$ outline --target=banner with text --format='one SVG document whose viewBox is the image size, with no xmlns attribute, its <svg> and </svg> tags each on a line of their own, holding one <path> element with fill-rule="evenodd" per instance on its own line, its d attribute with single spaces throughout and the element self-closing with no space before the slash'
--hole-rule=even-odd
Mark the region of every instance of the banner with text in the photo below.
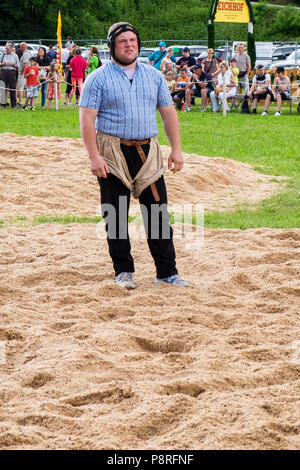
<svg viewBox="0 0 300 470">
<path fill-rule="evenodd" d="M 218 3 L 214 22 L 228 22 L 249 23 L 250 21 L 250 15 L 249 8 L 247 4 L 246 0 L 237 0 L 227 1 L 220 0 Z"/>
</svg>

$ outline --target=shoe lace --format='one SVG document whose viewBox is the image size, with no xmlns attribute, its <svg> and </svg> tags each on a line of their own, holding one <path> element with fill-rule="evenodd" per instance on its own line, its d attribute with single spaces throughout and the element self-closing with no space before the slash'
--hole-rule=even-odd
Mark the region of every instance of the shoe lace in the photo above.
<svg viewBox="0 0 300 470">
<path fill-rule="evenodd" d="M 120 273 L 118 277 L 120 281 L 131 281 L 132 279 L 132 273 L 128 272 L 124 272 Z"/>
</svg>

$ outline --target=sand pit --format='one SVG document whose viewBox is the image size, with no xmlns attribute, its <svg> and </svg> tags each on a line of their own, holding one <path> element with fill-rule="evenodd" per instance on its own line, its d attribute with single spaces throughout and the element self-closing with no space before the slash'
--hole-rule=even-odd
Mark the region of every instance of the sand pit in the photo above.
<svg viewBox="0 0 300 470">
<path fill-rule="evenodd" d="M 0 449 L 299 449 L 300 418 L 299 413 L 300 357 L 299 314 L 300 230 L 206 230 L 202 250 L 188 250 L 185 241 L 175 237 L 179 272 L 192 283 L 189 289 L 153 285 L 155 273 L 144 238 L 131 241 L 136 265 L 137 290 L 129 292 L 116 287 L 105 240 L 97 238 L 96 225 L 95 224 L 22 226 L 3 226 L 0 232 Z M 95 216 L 98 203 L 98 185 L 88 168 L 85 150 L 80 139 L 23 137 L 3 133 L 0 137 L 0 217 L 66 214 Z M 166 175 L 170 203 L 195 202 L 204 204 L 205 209 L 230 209 L 239 201 L 255 202 L 279 190 L 280 185 L 269 177 L 257 173 L 248 165 L 224 159 L 185 155 L 185 171 L 175 177 Z M 182 232 L 179 225 L 174 232 Z"/>
<path fill-rule="evenodd" d="M 90 172 L 86 153 L 81 139 L 72 139 L 52 137 L 48 138 L 15 135 L 6 133 L 0 135 L 0 217 L 15 216 L 27 216 L 65 214 L 95 216 L 99 205 L 99 192 L 97 180 Z M 253 203 L 265 198 L 278 191 L 281 186 L 272 177 L 255 172 L 250 165 L 223 158 L 212 158 L 184 153 L 185 163 L 184 171 L 174 176 L 167 171 L 166 176 L 170 204 L 199 203 L 204 205 L 205 210 L 231 210 L 238 203 L 248 202 Z M 169 148 L 163 145 L 162 150 L 166 161 L 169 152 Z"/>
<path fill-rule="evenodd" d="M 0 340 L 5 343 L 7 365 L 0 365 L 0 448 L 8 449 L 299 449 L 299 419 L 300 351 L 296 349 L 299 339 L 299 312 L 300 230 L 207 230 L 202 252 L 186 251 L 183 240 L 176 242 L 179 270 L 193 284 L 189 289 L 153 285 L 154 267 L 149 259 L 146 244 L 140 240 L 133 241 L 133 251 L 136 261 L 137 290 L 129 292 L 115 286 L 106 246 L 97 239 L 94 225 L 74 225 L 65 226 L 46 225 L 27 228 L 9 227 L 0 229 L 0 305 L 1 317 Z"/>
</svg>

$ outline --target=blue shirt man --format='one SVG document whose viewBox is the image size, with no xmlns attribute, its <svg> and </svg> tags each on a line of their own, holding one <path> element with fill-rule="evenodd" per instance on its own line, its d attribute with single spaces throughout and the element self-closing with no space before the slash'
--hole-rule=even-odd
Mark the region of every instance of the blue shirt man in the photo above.
<svg viewBox="0 0 300 470">
<path fill-rule="evenodd" d="M 113 62 L 92 72 L 88 77 L 82 89 L 80 104 L 80 116 L 82 137 L 90 159 L 92 173 L 97 176 L 100 187 L 102 212 L 106 225 L 107 239 L 115 273 L 115 281 L 118 286 L 129 289 L 136 288 L 132 275 L 135 270 L 128 233 L 128 213 L 130 201 L 131 188 L 139 178 L 141 172 L 153 167 L 159 159 L 160 151 L 154 136 L 158 133 L 154 121 L 157 108 L 161 115 L 165 130 L 171 144 L 171 151 L 167 166 L 175 173 L 183 168 L 183 161 L 180 142 L 178 118 L 169 98 L 166 85 L 164 85 L 159 72 L 142 64 L 136 64 L 140 48 L 140 40 L 138 32 L 131 24 L 121 22 L 110 26 L 107 40 Z M 167 206 L 167 196 L 163 173 L 157 175 L 152 170 L 143 190 L 138 195 L 146 230 L 149 248 L 155 263 L 157 276 L 154 283 L 167 283 L 180 286 L 188 286 L 187 282 L 180 278 L 176 268 L 175 253 Z M 167 238 L 163 231 L 167 220 L 169 232 Z M 156 236 L 151 235 L 154 226 Z"/>
<path fill-rule="evenodd" d="M 167 53 L 166 47 L 167 47 L 166 43 L 163 41 L 158 44 L 159 48 L 159 50 L 152 52 L 148 58 L 148 63 L 157 69 L 160 70 L 162 60 L 166 57 Z M 176 59 L 174 55 L 173 54 L 171 57 L 172 62 L 176 63 Z"/>
</svg>

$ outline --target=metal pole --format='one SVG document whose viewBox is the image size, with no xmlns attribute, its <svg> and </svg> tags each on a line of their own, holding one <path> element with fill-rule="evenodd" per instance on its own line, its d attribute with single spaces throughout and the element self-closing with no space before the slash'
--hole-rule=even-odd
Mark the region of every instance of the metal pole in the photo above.
<svg viewBox="0 0 300 470">
<path fill-rule="evenodd" d="M 223 116 L 226 117 L 226 103 L 227 105 L 226 98 L 226 79 L 225 77 L 226 73 L 225 71 L 223 78 Z"/>
<path fill-rule="evenodd" d="M 56 80 L 54 84 L 55 98 L 55 109 L 58 110 L 58 99 L 57 86 L 57 82 Z"/>
</svg>

